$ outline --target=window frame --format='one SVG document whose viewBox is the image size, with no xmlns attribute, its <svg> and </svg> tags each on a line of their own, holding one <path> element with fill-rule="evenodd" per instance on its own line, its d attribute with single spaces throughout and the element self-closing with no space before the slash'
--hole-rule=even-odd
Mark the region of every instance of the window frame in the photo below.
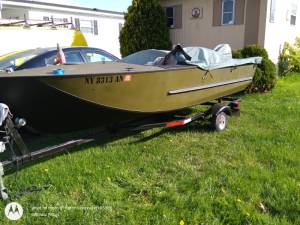
<svg viewBox="0 0 300 225">
<path fill-rule="evenodd" d="M 276 19 L 276 13 L 277 9 L 276 11 L 277 4 L 277 0 L 271 0 L 270 7 L 270 13 L 269 18 L 270 16 L 269 21 L 271 23 L 275 23 Z"/>
<path fill-rule="evenodd" d="M 168 6 L 167 8 L 166 6 L 166 10 L 167 22 L 168 28 L 173 29 L 175 29 L 175 15 L 176 17 L 175 13 L 176 9 L 175 11 L 175 6 Z M 167 12 L 171 7 L 173 12 L 172 16 L 173 17 L 169 17 Z M 172 18 L 173 23 L 171 24 L 173 25 L 169 26 L 169 19 L 170 19 Z"/>
<path fill-rule="evenodd" d="M 293 28 L 294 27 L 297 25 L 297 16 L 296 16 L 292 14 L 290 17 L 290 24 Z"/>
<path fill-rule="evenodd" d="M 99 21 L 95 19 L 95 20 L 86 19 L 76 18 L 75 19 L 75 27 L 76 29 L 80 29 L 82 32 L 83 33 L 89 35 L 93 35 L 98 36 L 99 34 Z M 90 26 L 86 26 L 87 23 L 90 23 Z"/>
<path fill-rule="evenodd" d="M 66 60 L 66 64 L 79 64 L 86 63 L 86 59 L 85 58 L 82 54 L 80 50 L 73 50 L 73 49 L 70 51 L 63 49 L 62 49 L 64 53 Z M 57 50 L 56 50 L 52 53 L 48 55 L 50 56 L 45 56 L 44 58 L 40 58 L 44 61 L 44 65 L 47 66 L 55 65 L 54 62 L 55 57 L 56 59 L 57 54 Z M 82 60 L 81 62 L 68 62 L 67 59 L 67 55 L 70 54 L 74 54 L 74 53 L 78 54 L 78 56 L 79 54 Z M 53 57 L 53 62 L 49 63 L 50 59 L 52 59 Z"/>
<path fill-rule="evenodd" d="M 84 49 L 80 51 L 82 52 L 81 53 L 86 63 L 92 63 L 94 62 L 89 62 L 87 56 L 88 53 L 101 55 L 102 56 L 108 59 L 110 60 L 108 61 L 109 60 L 104 60 L 106 62 L 112 62 L 117 60 L 112 56 L 111 55 L 106 53 L 106 52 L 100 50 L 88 49 Z M 97 62 L 102 62 L 103 60 L 99 60 L 101 61 L 94 61 Z"/>
<path fill-rule="evenodd" d="M 80 50 L 72 50 L 70 51 L 64 51 L 66 62 L 66 64 L 79 64 L 87 62 L 85 60 L 85 59 Z M 67 55 L 73 54 L 76 53 L 79 57 L 80 55 L 80 57 L 82 61 L 78 62 L 68 62 L 67 59 Z"/>
<path fill-rule="evenodd" d="M 289 21 L 290 26 L 295 27 L 297 24 L 297 19 L 298 9 L 298 5 L 296 4 L 292 4 L 291 6 L 291 10 Z"/>
<path fill-rule="evenodd" d="M 235 12 L 236 14 L 235 9 L 236 11 L 235 7 L 236 9 L 236 0 L 222 0 L 222 6 L 221 15 L 222 13 L 221 21 L 221 25 L 234 25 L 235 23 Z M 232 15 L 232 21 L 229 23 L 224 23 L 224 13 L 230 13 L 228 12 L 224 12 L 224 5 L 226 1 L 231 1 L 233 2 Z"/>
</svg>

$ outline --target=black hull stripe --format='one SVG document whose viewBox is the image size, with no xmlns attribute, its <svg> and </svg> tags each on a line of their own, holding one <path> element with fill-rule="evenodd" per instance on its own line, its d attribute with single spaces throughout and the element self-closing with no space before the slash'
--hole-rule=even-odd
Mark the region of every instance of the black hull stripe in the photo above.
<svg viewBox="0 0 300 225">
<path fill-rule="evenodd" d="M 216 87 L 228 85 L 238 83 L 249 81 L 250 81 L 254 78 L 252 77 L 248 77 L 244 78 L 232 80 L 227 81 L 223 82 L 214 83 L 206 85 L 198 86 L 187 88 L 179 89 L 168 91 L 168 95 L 173 95 L 178 94 L 191 92 L 196 91 L 203 90 Z"/>
</svg>

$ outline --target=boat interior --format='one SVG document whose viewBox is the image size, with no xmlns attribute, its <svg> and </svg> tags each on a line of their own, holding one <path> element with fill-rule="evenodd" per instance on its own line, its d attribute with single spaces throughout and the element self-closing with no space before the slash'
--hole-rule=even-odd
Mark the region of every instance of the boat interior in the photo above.
<svg viewBox="0 0 300 225">
<path fill-rule="evenodd" d="M 121 62 L 130 64 L 143 65 L 147 65 L 165 67 L 184 66 L 193 65 L 205 70 L 209 70 L 222 68 L 227 67 L 238 66 L 248 64 L 257 64 L 261 63 L 261 57 L 255 57 L 244 59 L 234 59 L 232 56 L 232 51 L 231 47 L 227 44 L 221 44 L 212 49 L 201 47 L 190 47 L 182 48 L 179 44 L 171 51 L 160 50 L 152 49 L 140 51 L 136 53 L 130 55 L 122 59 Z"/>
<path fill-rule="evenodd" d="M 27 70 L 16 71 L 12 73 L 0 73 L 0 77 L 4 78 L 7 77 L 53 77 L 53 71 L 56 69 L 64 69 L 64 76 L 75 76 L 98 75 L 125 74 L 131 73 L 132 74 L 136 73 L 155 72 L 167 70 L 186 69 L 197 68 L 207 71 L 230 67 L 236 67 L 249 64 L 257 64 L 261 63 L 262 57 L 255 57 L 243 59 L 233 59 L 230 46 L 227 44 L 220 44 L 215 49 L 211 49 L 200 47 L 189 47 L 183 48 L 178 44 L 172 51 L 168 51 L 152 49 L 140 51 L 123 58 L 120 62 L 101 62 L 72 65 L 68 64 L 44 67 Z"/>
</svg>

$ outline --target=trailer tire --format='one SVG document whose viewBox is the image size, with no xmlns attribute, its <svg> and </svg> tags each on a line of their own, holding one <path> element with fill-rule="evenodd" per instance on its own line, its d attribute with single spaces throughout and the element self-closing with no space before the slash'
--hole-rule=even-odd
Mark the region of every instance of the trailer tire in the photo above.
<svg viewBox="0 0 300 225">
<path fill-rule="evenodd" d="M 221 112 L 217 114 L 218 115 L 213 116 L 212 120 L 212 124 L 213 128 L 217 131 L 222 131 L 226 129 L 228 122 L 228 117 L 226 113 L 225 112 Z"/>
</svg>

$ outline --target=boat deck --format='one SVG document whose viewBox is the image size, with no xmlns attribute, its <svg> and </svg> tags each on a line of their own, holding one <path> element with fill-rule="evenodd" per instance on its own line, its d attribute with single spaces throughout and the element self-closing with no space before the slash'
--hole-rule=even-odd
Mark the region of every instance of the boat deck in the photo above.
<svg viewBox="0 0 300 225">
<path fill-rule="evenodd" d="M 50 77 L 57 76 L 55 77 L 66 76 L 75 76 L 98 75 L 126 74 L 145 73 L 156 72 L 170 70 L 187 69 L 196 68 L 197 66 L 190 65 L 158 66 L 145 66 L 141 65 L 129 64 L 117 62 L 97 62 L 95 63 L 80 64 L 64 65 L 60 65 L 44 67 L 36 68 L 28 70 L 25 69 L 20 71 L 16 71 L 11 73 L 5 73 L 7 72 L 0 73 L 0 78 L 25 77 Z M 56 69 L 64 69 L 64 75 L 56 75 L 52 72 Z"/>
</svg>

